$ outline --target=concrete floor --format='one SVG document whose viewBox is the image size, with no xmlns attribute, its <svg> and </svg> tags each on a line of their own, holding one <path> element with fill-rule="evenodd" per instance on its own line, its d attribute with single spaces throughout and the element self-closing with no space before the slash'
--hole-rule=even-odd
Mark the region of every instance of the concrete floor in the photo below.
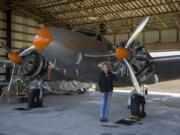
<svg viewBox="0 0 180 135">
<path fill-rule="evenodd" d="M 170 97 L 169 94 L 161 95 L 153 95 L 151 94 L 146 97 L 147 101 L 146 108 L 147 117 L 138 122 L 131 126 L 121 125 L 118 127 L 102 127 L 99 121 L 99 111 L 100 101 L 101 95 L 96 92 L 91 92 L 84 95 L 58 96 L 46 96 L 44 102 L 45 108 L 39 108 L 28 111 L 17 111 L 12 109 L 19 107 L 25 107 L 27 104 L 12 103 L 8 103 L 0 102 L 0 135 L 161 135 L 180 135 L 180 90 L 179 88 L 180 80 L 175 80 L 166 82 L 158 83 L 149 87 L 149 92 L 155 91 L 169 93 L 177 93 Z M 111 105 L 110 116 L 110 123 L 114 122 L 123 118 L 128 118 L 130 113 L 127 109 L 127 99 L 128 93 L 114 92 L 112 99 Z"/>
<path fill-rule="evenodd" d="M 180 97 L 163 96 L 151 95 L 147 96 L 147 103 L 146 107 L 147 117 L 139 122 L 131 126 L 121 125 L 115 128 L 109 127 L 102 127 L 99 121 L 100 94 L 95 92 L 91 92 L 84 95 L 62 96 L 49 96 L 45 97 L 44 108 L 34 109 L 26 112 L 13 110 L 14 108 L 19 107 L 23 107 L 27 104 L 10 103 L 10 104 L 0 102 L 0 135 L 161 135 L 180 135 Z M 129 112 L 126 108 L 127 106 L 127 93 L 123 93 L 115 92 L 112 98 L 112 101 L 109 120 L 113 122 L 129 116 Z"/>
</svg>

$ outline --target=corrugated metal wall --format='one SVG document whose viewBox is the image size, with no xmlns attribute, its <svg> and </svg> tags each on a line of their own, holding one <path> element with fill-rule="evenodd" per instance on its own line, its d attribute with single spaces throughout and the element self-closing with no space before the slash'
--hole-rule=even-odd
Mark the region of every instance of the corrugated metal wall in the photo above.
<svg viewBox="0 0 180 135">
<path fill-rule="evenodd" d="M 114 43 L 114 35 L 105 35 L 104 37 L 112 43 Z"/>
<path fill-rule="evenodd" d="M 17 48 L 26 47 L 32 44 L 32 40 L 34 35 L 35 34 L 37 29 L 44 26 L 35 21 L 30 19 L 14 15 L 12 15 L 12 51 L 16 51 L 19 49 Z M 6 42 L 6 14 L 4 12 L 0 12 L 0 42 Z M 5 79 L 5 75 L 2 75 L 6 72 L 5 68 L 1 67 L 0 68 L 0 80 L 4 80 Z M 2 49 L 1 47 L 0 49 L 0 59 L 6 59 L 6 55 Z"/>
<path fill-rule="evenodd" d="M 180 28 L 178 32 L 179 37 L 178 38 L 178 42 L 180 42 Z"/>
<path fill-rule="evenodd" d="M 13 41 L 12 42 L 12 47 L 17 48 L 26 47 L 30 45 L 31 45 L 33 37 L 36 32 L 36 30 L 40 27 L 42 26 L 37 22 L 27 18 L 25 18 L 18 16 L 13 15 L 12 18 L 12 22 L 16 22 L 17 23 L 12 23 L 12 32 L 13 30 L 12 37 Z"/>
<path fill-rule="evenodd" d="M 146 31 L 148 32 L 144 32 L 144 43 L 154 43 L 159 42 L 159 32 L 157 31 Z"/>
<path fill-rule="evenodd" d="M 7 18 L 6 17 L 5 13 L 1 12 L 0 13 L 0 42 L 5 42 L 6 34 L 6 30 L 5 32 L 6 27 L 6 23 L 3 21 Z M 4 80 L 6 77 L 6 76 L 2 74 L 6 73 L 6 68 L 5 68 L 1 66 L 0 69 L 0 80 Z M 6 54 L 2 49 L 1 47 L 0 50 L 0 60 L 5 60 L 6 58 Z"/>
<path fill-rule="evenodd" d="M 154 31 L 146 31 L 141 33 L 138 38 L 139 41 L 144 43 L 146 45 L 153 43 L 165 43 L 180 42 L 180 29 L 166 29 L 168 30 Z M 117 34 L 115 35 L 116 39 L 116 44 L 118 44 L 123 41 L 128 39 L 128 34 Z M 107 37 L 108 40 L 113 43 L 114 41 L 114 39 L 112 35 L 105 35 L 105 39 Z M 112 38 L 109 38 L 110 37 Z"/>
<path fill-rule="evenodd" d="M 173 42 L 177 41 L 177 29 L 168 29 L 170 30 L 165 30 L 161 31 L 161 42 Z"/>
<path fill-rule="evenodd" d="M 122 42 L 120 41 L 124 41 L 128 39 L 128 34 L 120 34 L 122 35 L 118 34 L 116 36 L 116 41 L 115 39 L 117 45 L 118 44 Z"/>
</svg>

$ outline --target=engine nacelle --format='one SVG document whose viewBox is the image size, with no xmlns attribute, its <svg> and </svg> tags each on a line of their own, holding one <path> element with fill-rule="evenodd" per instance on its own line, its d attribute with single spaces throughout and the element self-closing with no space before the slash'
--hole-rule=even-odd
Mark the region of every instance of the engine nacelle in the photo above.
<svg viewBox="0 0 180 135">
<path fill-rule="evenodd" d="M 23 61 L 18 65 L 17 72 L 16 72 L 18 76 L 20 76 L 22 78 L 30 78 L 30 79 L 38 76 L 43 75 L 46 73 L 48 66 L 48 61 L 44 58 L 43 57 L 43 56 L 35 51 L 32 52 L 25 56 L 23 56 Z"/>
<path fill-rule="evenodd" d="M 148 52 L 145 48 L 142 43 L 141 43 L 136 40 L 133 42 L 132 42 L 128 49 L 128 51 L 129 55 L 127 59 L 129 63 L 133 69 L 133 71 L 136 77 L 139 82 L 145 82 L 151 77 L 154 75 L 155 71 L 153 60 L 149 53 Z M 127 66 L 126 66 L 124 61 L 116 58 L 111 61 L 112 63 L 112 68 L 113 72 L 115 72 L 118 76 L 123 77 L 129 77 L 129 72 Z M 127 42 L 123 42 L 120 46 L 117 46 L 124 48 L 126 43 Z"/>
</svg>

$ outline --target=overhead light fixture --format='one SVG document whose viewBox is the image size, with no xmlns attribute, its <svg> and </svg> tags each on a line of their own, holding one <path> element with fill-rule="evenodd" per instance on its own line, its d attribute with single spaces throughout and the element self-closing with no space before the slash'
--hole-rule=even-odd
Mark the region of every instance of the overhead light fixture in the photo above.
<svg viewBox="0 0 180 135">
<path fill-rule="evenodd" d="M 98 19 L 98 17 L 95 12 L 95 9 L 92 9 L 91 14 L 88 18 L 91 20 L 93 20 L 93 21 Z"/>
<path fill-rule="evenodd" d="M 99 18 L 96 16 L 90 16 L 89 19 L 92 20 L 97 20 Z"/>
</svg>

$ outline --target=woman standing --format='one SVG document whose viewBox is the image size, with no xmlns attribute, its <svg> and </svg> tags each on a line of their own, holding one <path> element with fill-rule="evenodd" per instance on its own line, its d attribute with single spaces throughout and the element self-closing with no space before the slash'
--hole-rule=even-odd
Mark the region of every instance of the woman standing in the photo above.
<svg viewBox="0 0 180 135">
<path fill-rule="evenodd" d="M 113 91 L 113 80 L 114 76 L 110 70 L 110 64 L 106 63 L 104 63 L 102 67 L 103 71 L 100 75 L 98 84 L 100 89 L 100 91 L 102 94 L 102 100 L 100 114 L 100 121 L 103 122 L 107 122 L 108 120 L 109 109 L 112 95 Z"/>
</svg>

